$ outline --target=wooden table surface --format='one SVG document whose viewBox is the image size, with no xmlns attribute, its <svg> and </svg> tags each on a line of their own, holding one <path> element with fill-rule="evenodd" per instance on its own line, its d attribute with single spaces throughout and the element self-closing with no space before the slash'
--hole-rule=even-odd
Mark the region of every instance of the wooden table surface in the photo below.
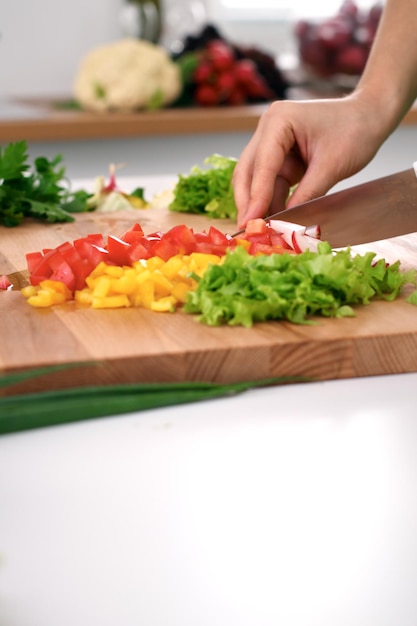
<svg viewBox="0 0 417 626">
<path fill-rule="evenodd" d="M 165 382 L 197 380 L 226 383 L 280 376 L 300 376 L 315 380 L 368 376 L 416 371 L 417 321 L 416 308 L 405 302 L 405 294 L 394 302 L 376 301 L 367 306 L 357 308 L 355 318 L 321 319 L 314 325 L 301 326 L 283 322 L 268 322 L 257 324 L 252 328 L 232 327 L 208 327 L 183 312 L 160 314 L 143 309 L 107 310 L 93 310 L 70 303 L 47 310 L 31 308 L 18 290 L 0 293 L 0 318 L 2 322 L 2 340 L 0 344 L 0 373 L 24 370 L 46 365 L 72 363 L 71 376 L 58 372 L 23 384 L 18 391 L 28 391 L 33 383 L 37 389 L 87 384 L 106 384 L 118 382 Z M 119 234 L 136 221 L 141 223 L 146 233 L 158 230 L 166 231 L 176 223 L 186 223 L 198 230 L 207 229 L 211 221 L 205 216 L 177 214 L 162 208 L 113 213 L 89 213 L 77 215 L 75 222 L 66 224 L 45 224 L 29 222 L 14 229 L 0 228 L 0 273 L 14 273 L 25 269 L 25 253 L 52 247 L 92 232 Z M 403 269 L 417 267 L 415 253 L 417 235 L 412 235 L 356 247 L 361 252 L 372 250 L 390 262 L 401 260 Z M 225 232 L 231 232 L 235 225 L 228 220 L 218 220 L 215 225 Z"/>
</svg>

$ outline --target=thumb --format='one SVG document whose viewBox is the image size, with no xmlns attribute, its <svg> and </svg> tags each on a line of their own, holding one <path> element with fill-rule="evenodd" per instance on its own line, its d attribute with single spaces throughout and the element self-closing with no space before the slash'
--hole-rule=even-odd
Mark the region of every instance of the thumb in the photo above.
<svg viewBox="0 0 417 626">
<path fill-rule="evenodd" d="M 287 204 L 287 209 L 297 205 L 319 197 L 325 195 L 338 181 L 337 177 L 329 175 L 329 172 L 322 169 L 320 170 L 308 168 L 305 174 L 290 197 Z"/>
</svg>

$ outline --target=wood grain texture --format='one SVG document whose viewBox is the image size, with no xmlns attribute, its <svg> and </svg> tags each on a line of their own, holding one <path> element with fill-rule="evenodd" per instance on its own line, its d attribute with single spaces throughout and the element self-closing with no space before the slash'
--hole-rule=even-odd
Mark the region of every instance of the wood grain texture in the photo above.
<svg viewBox="0 0 417 626">
<path fill-rule="evenodd" d="M 17 289 L 0 293 L 0 373 L 26 370 L 38 366 L 71 363 L 71 369 L 43 376 L 15 387 L 14 392 L 65 387 L 78 385 L 135 382 L 203 381 L 228 382 L 263 379 L 272 376 L 298 376 L 321 380 L 417 371 L 417 308 L 405 302 L 406 293 L 394 302 L 377 301 L 357 309 L 355 318 L 337 319 L 318 319 L 315 325 L 301 326 L 283 322 L 260 323 L 250 329 L 238 327 L 207 327 L 185 313 L 154 313 L 143 309 L 95 310 L 80 307 L 73 303 L 44 310 L 32 309 Z M 92 232 L 120 234 L 138 220 L 147 234 L 155 230 L 165 231 L 175 224 L 186 223 L 198 230 L 207 229 L 211 223 L 206 217 L 172 213 L 164 209 L 144 209 L 110 214 L 91 213 L 79 215 L 74 223 L 55 225 L 28 222 L 14 229 L 0 228 L 0 274 L 17 272 L 16 287 L 25 282 L 25 253 L 52 246 Z M 400 259 L 404 269 L 417 266 L 417 234 L 354 248 L 360 252 L 372 250 L 390 262 Z M 225 232 L 233 232 L 234 222 L 219 220 L 214 224 Z"/>
<path fill-rule="evenodd" d="M 35 101 L 22 102 L 33 111 L 33 116 L 29 114 L 23 118 L 2 120 L 0 116 L 0 142 L 9 142 L 21 140 L 32 141 L 45 141 L 126 138 L 134 137 L 243 132 L 251 132 L 255 130 L 261 114 L 266 109 L 266 105 L 247 105 L 234 107 L 169 109 L 131 113 L 96 113 L 84 111 L 57 109 L 51 101 Z"/>
</svg>

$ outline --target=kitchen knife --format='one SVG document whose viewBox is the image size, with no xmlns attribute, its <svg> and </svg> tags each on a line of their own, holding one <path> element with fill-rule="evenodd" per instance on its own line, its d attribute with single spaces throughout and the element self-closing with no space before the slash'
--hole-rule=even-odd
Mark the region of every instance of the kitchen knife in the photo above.
<svg viewBox="0 0 417 626">
<path fill-rule="evenodd" d="M 320 225 L 320 239 L 328 242 L 334 248 L 343 247 L 377 241 L 410 233 L 417 232 L 417 160 L 412 168 L 317 198 L 302 204 L 265 217 L 266 221 L 277 219 L 307 226 Z"/>
</svg>

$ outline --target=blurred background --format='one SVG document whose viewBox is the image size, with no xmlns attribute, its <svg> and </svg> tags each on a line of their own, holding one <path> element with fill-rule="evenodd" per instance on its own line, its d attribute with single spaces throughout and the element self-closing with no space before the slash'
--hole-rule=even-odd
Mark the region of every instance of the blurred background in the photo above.
<svg viewBox="0 0 417 626">
<path fill-rule="evenodd" d="M 135 3 L 127 0 L 75 0 L 69 3 L 52 0 L 14 0 L 0 3 L 0 97 L 16 96 L 59 95 L 67 96 L 71 93 L 74 76 L 81 61 L 89 50 L 135 32 Z M 207 23 L 215 24 L 224 36 L 239 44 L 258 46 L 272 55 L 285 67 L 294 63 L 299 50 L 299 43 L 295 31 L 295 24 L 300 20 L 316 22 L 334 16 L 339 10 L 342 2 L 338 0 L 322 0 L 318 3 L 306 0 L 190 0 L 160 0 L 162 21 L 159 42 L 170 50 L 188 34 L 197 32 Z M 355 5 L 364 10 L 374 5 L 377 0 L 356 0 Z"/>
<path fill-rule="evenodd" d="M 355 85 L 366 61 L 383 5 L 379 0 L 220 0 L 74 0 L 70 3 L 53 0 L 15 0 L 0 3 L 0 126 L 7 131 L 12 124 L 18 136 L 19 120 L 45 118 L 50 114 L 38 106 L 27 106 L 27 101 L 41 100 L 85 107 L 75 96 L 74 83 L 80 67 L 92 50 L 131 37 L 151 41 L 183 68 L 183 93 L 165 107 L 212 107 L 214 116 L 235 105 L 264 103 L 281 98 L 300 99 L 346 93 Z M 80 179 L 106 173 L 110 162 L 123 164 L 123 176 L 184 174 L 195 164 L 202 164 L 206 157 L 214 153 L 238 157 L 255 130 L 243 125 L 240 129 L 213 132 L 205 128 L 188 133 L 186 112 L 175 135 L 145 132 L 139 136 L 109 137 L 103 117 L 103 135 L 95 138 L 76 136 L 65 139 L 37 137 L 29 142 L 29 156 L 62 154 L 69 177 Z M 417 159 L 416 151 L 417 125 L 409 122 L 400 126 L 367 168 L 350 179 L 337 184 L 339 188 L 404 169 Z M 235 63 L 228 71 L 230 81 L 221 88 L 230 95 L 219 99 L 213 96 L 213 77 L 205 79 L 200 67 L 208 41 L 217 37 L 232 48 Z M 266 89 L 260 89 L 258 79 L 244 95 L 233 86 L 236 82 L 236 62 L 249 59 L 254 62 Z M 205 98 L 196 95 L 200 86 Z M 0 145 L 7 142 L 0 132 Z"/>
</svg>

